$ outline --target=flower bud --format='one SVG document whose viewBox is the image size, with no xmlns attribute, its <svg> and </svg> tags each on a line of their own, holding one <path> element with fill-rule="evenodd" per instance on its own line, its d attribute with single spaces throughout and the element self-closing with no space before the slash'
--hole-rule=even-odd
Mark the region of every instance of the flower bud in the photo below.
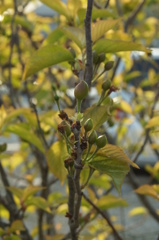
<svg viewBox="0 0 159 240">
<path fill-rule="evenodd" d="M 92 53 L 93 57 L 93 63 L 96 64 L 98 63 L 98 60 L 99 58 L 97 53 L 95 49 Z"/>
<path fill-rule="evenodd" d="M 115 61 L 110 61 L 106 63 L 104 68 L 105 70 L 106 71 L 107 71 L 113 68 L 114 62 Z"/>
<path fill-rule="evenodd" d="M 107 139 L 105 135 L 103 135 L 99 136 L 96 140 L 96 144 L 98 148 L 103 148 L 107 143 Z"/>
<path fill-rule="evenodd" d="M 100 53 L 98 59 L 98 63 L 104 62 L 105 60 L 105 54 L 104 53 Z"/>
<path fill-rule="evenodd" d="M 88 131 L 92 130 L 93 126 L 93 122 L 91 118 L 87 119 L 87 120 L 84 125 L 84 128 L 86 132 L 90 132 Z"/>
<path fill-rule="evenodd" d="M 59 96 L 55 94 L 54 99 L 56 102 L 59 101 Z"/>
<path fill-rule="evenodd" d="M 88 85 L 85 81 L 81 80 L 83 81 L 79 81 L 81 82 L 77 84 L 74 90 L 74 95 L 77 100 L 83 100 L 88 94 Z"/>
<path fill-rule="evenodd" d="M 91 145 L 95 143 L 97 138 L 97 134 L 95 130 L 93 130 L 90 134 L 88 138 L 89 145 L 90 143 Z"/>
<path fill-rule="evenodd" d="M 111 80 L 108 79 L 104 81 L 102 85 L 102 89 L 105 91 L 106 91 L 110 88 L 111 84 Z"/>
</svg>

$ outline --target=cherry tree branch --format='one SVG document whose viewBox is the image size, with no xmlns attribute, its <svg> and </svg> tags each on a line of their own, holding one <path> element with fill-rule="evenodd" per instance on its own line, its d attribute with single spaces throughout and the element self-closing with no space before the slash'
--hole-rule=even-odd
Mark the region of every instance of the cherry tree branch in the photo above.
<svg viewBox="0 0 159 240">
<path fill-rule="evenodd" d="M 85 28 L 86 44 L 86 65 L 85 80 L 89 86 L 89 87 L 91 86 L 91 82 L 93 77 L 93 65 L 92 50 L 92 46 L 91 29 L 91 21 L 93 5 L 93 0 L 87 0 L 87 8 L 85 20 Z"/>
</svg>

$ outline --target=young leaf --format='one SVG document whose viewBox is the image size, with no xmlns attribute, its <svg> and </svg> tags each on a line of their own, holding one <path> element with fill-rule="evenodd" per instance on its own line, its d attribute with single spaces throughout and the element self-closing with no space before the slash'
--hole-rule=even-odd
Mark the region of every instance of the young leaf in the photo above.
<svg viewBox="0 0 159 240">
<path fill-rule="evenodd" d="M 123 41 L 114 40 L 108 39 L 99 39 L 95 44 L 93 48 L 94 49 L 98 52 L 96 53 L 113 53 L 125 51 L 142 51 L 147 53 L 151 52 L 151 51 L 142 45 L 138 43 Z"/>
<path fill-rule="evenodd" d="M 47 160 L 49 167 L 50 171 L 58 178 L 59 178 L 62 183 L 65 179 L 67 174 L 67 172 L 64 166 L 64 160 L 68 155 L 66 148 L 66 147 L 65 143 L 61 141 L 56 141 L 51 147 L 47 153 L 46 158 L 47 156 Z"/>
<path fill-rule="evenodd" d="M 148 212 L 146 208 L 144 207 L 137 207 L 133 208 L 129 213 L 129 216 L 133 217 L 132 216 L 140 215 L 144 215 L 148 214 Z"/>
<path fill-rule="evenodd" d="M 62 29 L 62 30 L 68 38 L 76 43 L 80 49 L 83 49 L 85 46 L 85 39 L 84 30 L 80 29 L 81 28 L 71 27 L 65 27 L 63 28 Z"/>
<path fill-rule="evenodd" d="M 37 121 L 35 115 L 32 111 L 31 109 L 27 108 L 18 108 L 20 109 L 15 109 L 8 113 L 6 117 L 4 119 L 3 124 L 6 125 L 16 118 L 16 117 L 20 116 L 24 116 L 28 121 L 31 125 L 36 127 L 37 125 Z"/>
<path fill-rule="evenodd" d="M 111 177 L 112 177 L 114 184 L 118 191 L 120 191 L 121 186 L 125 177 L 129 170 L 129 164 L 133 166 L 134 167 L 138 168 L 138 166 L 130 160 L 122 150 L 120 147 L 108 144 L 104 147 L 104 148 L 98 151 L 94 158 L 89 161 L 89 165 L 99 171 L 105 173 Z"/>
<path fill-rule="evenodd" d="M 146 195 L 150 196 L 158 200 L 159 200 L 159 192 L 157 191 L 156 190 L 156 185 L 153 185 L 151 186 L 147 184 L 143 185 L 134 191 L 139 194 Z M 159 189 L 159 185 L 157 185 L 158 187 Z"/>
<path fill-rule="evenodd" d="M 51 32 L 44 41 L 43 43 L 43 47 L 45 45 L 52 44 L 56 42 L 63 36 L 64 36 L 64 32 L 61 30 L 63 29 L 57 28 Z"/>
<path fill-rule="evenodd" d="M 123 100 L 120 100 L 119 106 L 119 110 L 120 109 L 129 114 L 132 114 L 133 113 L 132 108 L 132 106 L 127 102 Z"/>
<path fill-rule="evenodd" d="M 37 147 L 40 151 L 44 153 L 45 151 L 41 141 L 40 140 L 35 134 L 27 129 L 24 128 L 24 125 L 20 124 L 12 124 L 7 126 L 6 126 L 4 130 L 6 132 L 10 132 L 15 134 L 22 138 L 23 140 L 28 142 L 32 144 Z"/>
<path fill-rule="evenodd" d="M 46 0 L 39 0 L 48 6 L 52 9 L 59 13 L 60 14 L 64 15 L 67 19 L 70 19 L 71 17 L 70 13 L 67 8 L 66 6 L 62 1 L 58 0 L 52 0 L 54 1 Z"/>
<path fill-rule="evenodd" d="M 105 9 L 99 9 L 93 8 L 92 15 L 92 20 L 94 20 L 98 18 L 104 19 L 110 17 L 114 18 L 116 17 L 115 12 L 114 14 L 111 10 L 111 12 Z M 86 15 L 86 9 L 82 8 L 80 10 L 79 8 L 77 15 L 78 13 L 78 19 L 80 23 L 83 23 L 83 21 Z"/>
<path fill-rule="evenodd" d="M 22 196 L 21 199 L 23 202 L 26 201 L 27 198 L 33 195 L 37 192 L 43 189 L 44 189 L 44 187 L 32 186 L 27 186 L 29 187 L 25 188 Z"/>
<path fill-rule="evenodd" d="M 108 118 L 110 116 L 109 113 L 108 108 L 109 110 L 109 106 L 101 105 L 103 106 L 94 106 L 96 105 L 92 106 L 88 109 L 87 110 L 84 114 L 83 123 L 85 123 L 88 118 L 91 118 L 93 122 L 93 130 L 98 129 Z"/>
<path fill-rule="evenodd" d="M 159 127 L 159 116 L 154 116 L 156 117 L 151 118 L 146 126 L 146 128 L 148 128 Z"/>
<path fill-rule="evenodd" d="M 9 233 L 13 233 L 18 230 L 21 231 L 25 230 L 24 225 L 21 220 L 14 220 L 16 221 L 12 222 L 11 226 L 8 230 Z"/>
<path fill-rule="evenodd" d="M 7 187 L 7 189 L 11 192 L 17 197 L 20 199 L 23 195 L 23 190 L 19 188 L 15 187 Z"/>
<path fill-rule="evenodd" d="M 125 200 L 115 196 L 111 195 L 106 195 L 108 196 L 104 196 L 99 199 L 97 203 L 97 205 L 100 209 L 105 210 L 112 208 L 119 207 L 123 207 L 128 206 L 127 202 Z"/>
<path fill-rule="evenodd" d="M 92 40 L 94 43 L 103 36 L 106 32 L 114 27 L 120 20 L 120 19 L 115 20 L 111 19 L 107 20 L 102 20 L 98 21 L 92 25 Z"/>
<path fill-rule="evenodd" d="M 34 28 L 34 27 L 33 23 L 29 21 L 23 16 L 16 15 L 15 18 L 14 23 L 18 25 L 20 25 L 24 28 L 28 30 L 28 32 L 33 32 Z M 6 14 L 5 16 L 4 14 L 3 23 L 3 24 L 7 23 L 11 23 L 12 19 L 12 15 Z"/>
<path fill-rule="evenodd" d="M 38 207 L 36 208 L 44 209 L 42 210 L 49 212 L 47 213 L 52 213 L 49 207 L 49 204 L 48 203 L 44 198 L 40 197 L 31 197 L 33 198 L 29 199 L 25 202 L 27 206 L 31 206 L 32 205 Z"/>
<path fill-rule="evenodd" d="M 73 57 L 71 53 L 66 49 L 60 46 L 50 44 L 41 48 L 34 53 L 30 58 L 27 63 L 25 67 L 23 78 L 24 79 L 28 78 L 28 77 L 37 72 L 47 67 L 60 63 L 65 61 L 69 61 L 73 60 Z"/>
</svg>

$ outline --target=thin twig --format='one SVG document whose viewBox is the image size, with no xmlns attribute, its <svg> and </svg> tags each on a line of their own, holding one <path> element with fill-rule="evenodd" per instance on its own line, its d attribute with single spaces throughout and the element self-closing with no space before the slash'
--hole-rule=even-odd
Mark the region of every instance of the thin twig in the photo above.
<svg viewBox="0 0 159 240">
<path fill-rule="evenodd" d="M 121 6 L 120 0 L 116 0 L 116 5 L 119 16 L 123 16 L 123 12 Z"/>
<path fill-rule="evenodd" d="M 49 146 L 46 140 L 42 129 L 40 123 L 40 121 L 37 109 L 35 104 L 32 103 L 32 107 L 36 116 L 37 123 L 38 125 L 39 133 L 41 137 L 46 148 L 47 149 L 49 149 Z"/>
<path fill-rule="evenodd" d="M 140 12 L 146 1 L 147 0 L 143 0 L 134 10 L 127 19 L 125 23 L 125 33 L 127 30 L 129 25 L 130 26 L 132 24 L 136 17 L 139 12 Z"/>
<path fill-rule="evenodd" d="M 114 234 L 118 240 L 122 240 L 121 236 L 120 236 L 114 227 L 111 221 L 108 217 L 109 216 L 105 216 L 107 215 L 97 207 L 83 192 L 83 196 L 88 203 L 92 206 L 93 206 L 93 207 L 106 221 L 111 228 Z"/>
<path fill-rule="evenodd" d="M 116 72 L 120 63 L 121 59 L 120 57 L 117 57 L 114 68 L 113 69 L 112 75 L 111 78 L 112 83 L 116 74 Z"/>
<path fill-rule="evenodd" d="M 103 8 L 107 8 L 109 5 L 110 0 L 107 0 L 105 4 L 105 7 Z"/>
<path fill-rule="evenodd" d="M 85 80 L 89 86 L 89 87 L 91 86 L 91 82 L 93 77 L 93 63 L 92 50 L 92 46 L 91 29 L 91 21 L 93 5 L 93 0 L 87 0 L 87 8 L 85 20 L 85 28 L 86 44 L 86 65 Z"/>
</svg>

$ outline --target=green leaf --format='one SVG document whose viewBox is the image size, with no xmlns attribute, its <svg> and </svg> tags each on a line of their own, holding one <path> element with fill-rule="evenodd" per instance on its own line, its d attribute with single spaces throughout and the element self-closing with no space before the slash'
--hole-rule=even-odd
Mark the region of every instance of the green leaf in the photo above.
<svg viewBox="0 0 159 240">
<path fill-rule="evenodd" d="M 24 79 L 25 79 L 35 73 L 47 67 L 60 63 L 65 61 L 69 61 L 73 60 L 73 57 L 71 53 L 66 49 L 60 46 L 50 44 L 48 45 L 43 47 L 36 51 L 30 58 L 27 63 L 25 67 L 23 78 Z"/>
<path fill-rule="evenodd" d="M 15 187 L 7 187 L 7 189 L 20 199 L 21 198 L 23 194 L 23 190 L 19 188 Z"/>
<path fill-rule="evenodd" d="M 43 45 L 45 45 L 52 44 L 56 42 L 62 37 L 64 36 L 64 31 L 63 33 L 62 29 L 58 28 L 54 30 L 47 36 L 48 37 L 44 40 Z"/>
<path fill-rule="evenodd" d="M 27 198 L 33 195 L 37 192 L 38 192 L 43 189 L 44 189 L 44 187 L 34 186 L 28 186 L 28 187 L 24 189 L 23 196 L 22 194 L 21 199 L 23 202 L 26 201 Z"/>
<path fill-rule="evenodd" d="M 21 238 L 19 236 L 11 234 L 13 235 L 11 236 L 7 236 L 3 239 L 6 240 L 21 240 Z"/>
<path fill-rule="evenodd" d="M 84 113 L 84 117 L 82 123 L 85 123 L 88 118 L 91 118 L 93 122 L 93 127 L 92 131 L 94 128 L 94 130 L 99 128 L 108 118 L 110 115 L 109 110 L 109 106 L 104 105 L 100 106 L 98 106 L 94 105 L 87 109 L 88 110 Z"/>
<path fill-rule="evenodd" d="M 115 20 L 111 19 L 107 20 L 102 20 L 98 21 L 92 25 L 92 40 L 94 43 L 103 36 L 106 32 L 114 27 L 120 20 L 120 19 Z"/>
<path fill-rule="evenodd" d="M 122 184 L 125 177 L 129 170 L 129 164 L 133 166 L 134 167 L 139 168 L 136 164 L 131 161 L 122 150 L 120 147 L 108 144 L 105 147 L 98 151 L 94 158 L 89 161 L 89 165 L 93 168 L 101 172 L 105 173 L 110 176 L 113 180 L 114 184 L 118 191 L 120 191 L 121 187 Z"/>
<path fill-rule="evenodd" d="M 141 72 L 139 71 L 134 71 L 130 73 L 127 73 L 124 77 L 124 81 L 128 82 L 136 78 L 141 76 Z"/>
<path fill-rule="evenodd" d="M 62 28 L 63 31 L 68 38 L 76 43 L 80 49 L 83 49 L 85 46 L 85 35 L 84 30 L 79 28 L 73 27 L 66 27 Z"/>
<path fill-rule="evenodd" d="M 33 32 L 34 28 L 33 24 L 31 24 L 33 23 L 29 21 L 23 16 L 16 15 L 14 21 L 15 24 L 20 25 L 24 28 L 28 30 L 29 32 Z M 13 16 L 8 14 L 6 14 L 5 16 L 4 14 L 3 23 L 11 23 Z"/>
<path fill-rule="evenodd" d="M 2 236 L 5 232 L 1 227 L 0 230 L 0 236 Z"/>
<path fill-rule="evenodd" d="M 147 52 L 147 53 L 151 52 L 151 51 L 142 45 L 138 43 L 123 41 L 114 40 L 106 39 L 99 39 L 95 44 L 93 48 L 94 49 L 98 52 L 96 53 L 113 53 L 125 51 L 140 51 Z"/>
<path fill-rule="evenodd" d="M 97 205 L 100 209 L 105 210 L 112 208 L 119 207 L 123 207 L 128 206 L 127 202 L 123 199 L 112 195 L 106 195 L 108 196 L 104 196 L 99 199 L 97 203 Z"/>
<path fill-rule="evenodd" d="M 17 124 L 12 124 L 5 127 L 4 131 L 6 132 L 10 132 L 15 134 L 22 138 L 23 140 L 28 142 L 29 143 L 33 144 L 35 146 L 43 153 L 45 153 L 45 150 L 43 146 L 41 141 L 40 140 L 32 131 L 28 131 L 28 129 L 25 129 L 23 124 L 19 124 L 21 123 Z"/>
<path fill-rule="evenodd" d="M 59 13 L 60 14 L 64 15 L 67 19 L 70 19 L 71 17 L 71 15 L 66 6 L 62 1 L 58 0 L 52 0 L 54 1 L 46 0 L 39 0 L 48 6 L 52 9 Z"/>
<path fill-rule="evenodd" d="M 15 109 L 13 110 L 9 113 L 8 113 L 3 122 L 3 126 L 6 125 L 16 118 L 16 117 L 21 116 L 25 117 L 31 125 L 31 126 L 35 126 L 36 128 L 37 124 L 37 121 L 35 115 L 32 111 L 31 109 L 27 108 L 18 108 L 20 109 Z"/>
<path fill-rule="evenodd" d="M 7 144 L 5 142 L 4 144 L 0 144 L 0 153 L 4 152 L 4 150 L 5 152 L 7 148 Z"/>
<path fill-rule="evenodd" d="M 49 207 L 49 204 L 48 203 L 44 198 L 40 197 L 31 197 L 33 198 L 29 199 L 25 202 L 27 206 L 32 206 L 30 205 L 36 206 L 36 207 L 48 212 L 48 213 L 52 213 Z"/>
<path fill-rule="evenodd" d="M 67 174 L 67 172 L 64 166 L 64 161 L 65 159 L 68 155 L 66 147 L 65 142 L 60 141 L 56 141 L 51 147 L 47 153 L 46 158 L 47 156 L 47 160 L 49 167 L 50 171 L 58 178 L 59 178 L 62 183 L 65 179 Z"/>
<path fill-rule="evenodd" d="M 8 229 L 9 233 L 12 233 L 18 230 L 21 231 L 25 230 L 23 222 L 20 220 L 14 220 L 16 221 L 12 222 L 11 227 Z"/>
<path fill-rule="evenodd" d="M 92 20 L 94 20 L 98 18 L 100 18 L 104 19 L 110 17 L 116 17 L 116 16 L 111 10 L 111 12 L 105 9 L 97 9 L 93 8 L 92 15 Z M 77 15 L 78 13 L 78 19 L 80 23 L 83 23 L 86 15 L 86 9 L 82 8 L 80 10 L 79 8 Z"/>
</svg>

